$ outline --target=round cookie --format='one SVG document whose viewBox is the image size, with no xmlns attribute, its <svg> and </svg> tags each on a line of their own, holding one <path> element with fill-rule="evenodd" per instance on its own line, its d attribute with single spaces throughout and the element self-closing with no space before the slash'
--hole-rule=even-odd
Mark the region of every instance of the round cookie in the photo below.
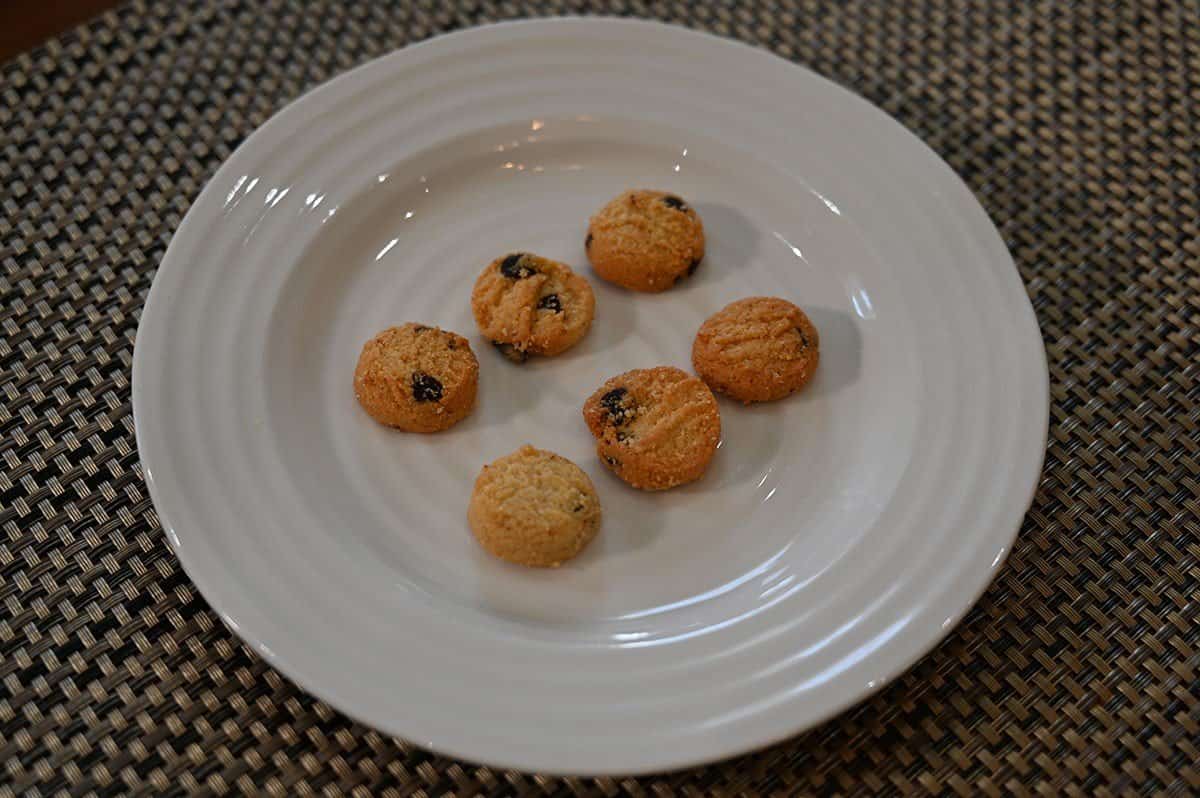
<svg viewBox="0 0 1200 798">
<path fill-rule="evenodd" d="M 702 223 L 694 208 L 676 195 L 650 190 L 629 190 L 616 197 L 591 218 L 585 242 L 585 247 L 593 269 L 604 279 L 633 290 L 658 293 L 669 288 L 685 276 L 693 274 L 700 264 L 705 252 L 705 237 Z"/>
<path fill-rule="evenodd" d="M 467 339 L 452 332 L 416 323 L 407 323 L 383 331 L 365 344 L 359 357 L 354 377 L 354 393 L 362 406 L 377 422 L 411 432 L 436 432 L 452 426 L 470 413 L 475 404 L 478 376 L 478 363 Z"/>
<path fill-rule="evenodd" d="M 675 367 L 660 367 L 630 371 L 608 380 L 588 398 L 583 407 L 583 417 L 596 440 L 598 457 L 621 479 L 635 488 L 647 490 L 663 490 L 700 479 L 717 449 L 721 433 L 719 409 L 713 394 L 702 381 Z"/>
<path fill-rule="evenodd" d="M 693 343 L 692 360 L 697 374 L 714 390 L 746 403 L 777 400 L 795 392 L 809 382 L 819 362 L 819 337 L 816 329 L 806 314 L 791 302 L 775 297 L 750 297 L 733 302 L 707 319 L 699 329 Z"/>
<path fill-rule="evenodd" d="M 594 316 L 594 295 L 589 282 L 565 264 L 528 253 L 511 253 L 490 263 L 477 278 L 472 294 L 472 308 L 479 330 L 511 360 L 522 363 L 530 355 L 556 355 L 573 346 L 586 334 Z"/>
<path fill-rule="evenodd" d="M 577 465 L 557 454 L 525 445 L 516 451 L 484 466 L 475 483 L 468 510 L 468 520 L 475 538 L 490 553 L 509 562 L 533 567 L 556 567 L 579 554 L 598 532 L 601 520 L 600 502 L 590 478 Z"/>
</svg>

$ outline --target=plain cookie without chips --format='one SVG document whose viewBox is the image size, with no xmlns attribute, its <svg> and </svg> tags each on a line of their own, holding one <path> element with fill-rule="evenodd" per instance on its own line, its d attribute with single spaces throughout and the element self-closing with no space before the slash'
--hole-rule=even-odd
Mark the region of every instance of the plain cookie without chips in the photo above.
<svg viewBox="0 0 1200 798">
<path fill-rule="evenodd" d="M 553 356 L 575 345 L 586 334 L 594 317 L 595 305 L 594 294 L 588 281 L 565 264 L 528 253 L 511 253 L 490 263 L 477 278 L 472 294 L 472 310 L 480 332 L 511 360 L 521 363 L 531 355 Z"/>
<path fill-rule="evenodd" d="M 696 210 L 678 196 L 660 191 L 630 189 L 613 199 L 591 218 L 584 244 L 592 267 L 603 279 L 634 290 L 652 293 L 666 290 L 699 267 L 705 252 L 704 228 Z"/>
<path fill-rule="evenodd" d="M 578 555 L 597 534 L 601 521 L 600 503 L 591 480 L 577 465 L 557 454 L 525 445 L 516 451 L 484 466 L 475 483 L 468 510 L 468 519 L 473 534 L 482 547 L 495 556 L 516 564 L 537 567 L 556 567 Z"/>
<path fill-rule="evenodd" d="M 733 302 L 707 319 L 699 329 L 693 343 L 692 360 L 697 374 L 713 389 L 745 403 L 777 400 L 798 391 L 810 381 L 819 363 L 819 335 L 808 316 L 797 306 L 783 299 L 771 297 L 751 297 Z"/>
<path fill-rule="evenodd" d="M 436 432 L 450 427 L 468 415 L 474 407 L 478 380 L 478 363 L 467 339 L 452 332 L 421 324 L 409 323 L 384 330 L 366 343 L 360 354 L 354 376 L 354 392 L 361 406 L 377 421 L 385 425 L 412 432 Z"/>
<path fill-rule="evenodd" d="M 633 487 L 646 490 L 664 490 L 699 479 L 704 473 L 717 449 L 721 433 L 719 408 L 713 394 L 702 381 L 677 368 L 662 366 L 630 371 L 608 380 L 585 401 L 583 415 L 589 429 L 596 440 L 598 456 L 618 477 Z"/>
</svg>

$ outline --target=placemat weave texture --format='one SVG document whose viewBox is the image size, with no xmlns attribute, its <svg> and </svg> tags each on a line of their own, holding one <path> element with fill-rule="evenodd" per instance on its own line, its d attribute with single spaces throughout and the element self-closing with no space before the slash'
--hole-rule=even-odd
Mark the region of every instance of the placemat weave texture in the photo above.
<svg viewBox="0 0 1200 798">
<path fill-rule="evenodd" d="M 0 68 L 0 766 L 0 795 L 235 793 L 285 795 L 532 794 L 662 795 L 702 793 L 1048 795 L 1200 794 L 1200 380 L 1200 4 L 1193 2 L 1037 2 L 986 0 L 699 2 L 635 0 L 424 0 L 412 3 L 195 0 L 129 5 Z M 763 752 L 691 771 L 637 779 L 553 779 L 456 763 L 369 730 L 300 691 L 231 637 L 188 580 L 166 543 L 140 474 L 130 406 L 130 364 L 140 310 L 169 239 L 202 186 L 239 142 L 287 101 L 354 65 L 438 33 L 507 17 L 600 12 L 658 18 L 758 44 L 860 92 L 916 132 L 964 177 L 998 225 L 1019 266 L 1046 340 L 1053 394 L 1045 472 L 1014 551 L 997 581 L 946 642 L 883 692 L 832 722 Z"/>
</svg>

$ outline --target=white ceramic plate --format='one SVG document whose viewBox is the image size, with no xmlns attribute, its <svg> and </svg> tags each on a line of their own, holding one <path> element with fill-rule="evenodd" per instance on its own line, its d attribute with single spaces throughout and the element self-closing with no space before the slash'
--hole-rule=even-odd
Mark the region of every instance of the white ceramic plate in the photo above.
<svg viewBox="0 0 1200 798">
<path fill-rule="evenodd" d="M 298 684 L 357 719 L 439 751 L 481 762 L 557 773 L 628 773 L 673 768 L 756 748 L 820 722 L 896 677 L 947 633 L 993 578 L 1013 540 L 1040 473 L 1048 414 L 1047 370 L 1036 321 L 1004 244 L 967 188 L 929 149 L 875 107 L 808 71 L 745 45 L 652 23 L 571 19 L 498 25 L 438 38 L 369 63 L 308 94 L 273 117 L 225 162 L 186 217 L 161 264 L 138 331 L 133 382 L 137 437 L 146 478 L 171 544 L 206 598 L 234 631 Z M 822 363 L 813 384 L 790 400 L 748 408 L 722 401 L 724 442 L 703 481 L 661 495 L 635 492 L 598 464 L 579 407 L 601 380 L 629 368 L 689 363 L 691 340 L 701 320 L 733 299 L 754 294 L 782 295 L 805 307 L 822 334 Z M 587 216 L 628 186 L 670 189 L 696 205 L 708 230 L 708 255 L 696 276 L 663 295 L 631 294 L 594 279 L 598 313 L 590 335 L 569 354 L 514 367 L 477 336 L 468 303 L 476 273 L 499 252 L 530 249 L 589 272 L 582 243 Z M 473 543 L 464 514 L 479 466 L 527 442 L 565 454 L 591 473 L 605 507 L 602 534 L 581 557 L 557 571 L 525 570 L 492 560 Z M 467 421 L 437 436 L 406 435 L 377 426 L 356 406 L 350 380 L 360 345 L 377 330 L 412 319 L 469 335 L 481 362 L 480 406 Z"/>
</svg>

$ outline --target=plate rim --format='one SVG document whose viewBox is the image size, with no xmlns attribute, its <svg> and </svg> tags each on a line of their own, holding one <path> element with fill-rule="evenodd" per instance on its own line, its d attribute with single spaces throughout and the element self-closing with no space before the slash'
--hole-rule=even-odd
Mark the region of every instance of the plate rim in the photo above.
<svg viewBox="0 0 1200 798">
<path fill-rule="evenodd" d="M 1038 489 L 1045 458 L 1049 427 L 1050 396 L 1047 357 L 1039 325 L 1023 281 L 1002 237 L 973 191 L 941 156 L 898 120 L 860 95 L 799 63 L 784 58 L 764 48 L 722 35 L 657 21 L 616 17 L 572 15 L 548 18 L 509 20 L 455 31 L 431 37 L 381 55 L 318 84 L 285 104 L 254 130 L 227 156 L 197 195 L 178 226 L 158 266 L 139 320 L 132 361 L 131 396 L 139 461 L 154 508 L 172 550 L 190 580 L 220 619 L 265 661 L 310 694 L 358 722 L 404 738 L 424 748 L 467 761 L 531 772 L 579 776 L 626 775 L 667 772 L 757 751 L 822 724 L 863 701 L 906 672 L 944 641 L 991 586 L 1007 559 Z M 328 691 L 301 675 L 250 630 L 229 625 L 226 600 L 190 558 L 161 502 L 161 488 L 150 476 L 144 420 L 147 395 L 146 381 L 148 349 L 144 327 L 158 316 L 165 303 L 160 273 L 179 261 L 181 234 L 194 223 L 206 199 L 220 191 L 221 181 L 234 173 L 234 162 L 259 146 L 273 128 L 286 124 L 291 111 L 317 94 L 336 90 L 337 84 L 369 70 L 384 70 L 418 49 L 476 36 L 501 35 L 509 29 L 558 28 L 577 26 L 640 29 L 692 37 L 699 43 L 736 48 L 748 56 L 773 59 L 832 87 L 844 100 L 864 105 L 919 147 L 970 196 L 1003 254 L 1027 300 L 1020 307 L 1030 331 L 1037 335 L 1038 380 L 1027 388 L 1036 392 L 1041 445 L 1035 466 L 1016 484 L 1023 485 L 1023 507 L 992 570 L 973 590 L 969 600 L 956 607 L 953 622 L 917 646 L 915 655 L 905 658 L 886 679 L 848 695 L 824 712 L 810 714 L 785 731 L 724 746 L 719 754 L 700 752 L 693 756 L 616 768 L 604 766 L 591 770 L 557 770 L 545 762 L 497 760 L 459 749 L 452 742 L 424 740 L 415 729 L 399 729 L 400 724 L 382 725 L 378 719 L 369 720 L 348 709 Z"/>
</svg>

